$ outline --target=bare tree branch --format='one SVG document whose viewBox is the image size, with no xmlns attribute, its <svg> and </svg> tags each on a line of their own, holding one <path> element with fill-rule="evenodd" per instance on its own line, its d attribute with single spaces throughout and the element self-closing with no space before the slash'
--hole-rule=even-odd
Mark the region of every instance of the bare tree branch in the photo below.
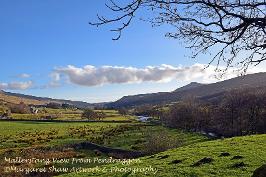
<svg viewBox="0 0 266 177">
<path fill-rule="evenodd" d="M 119 34 L 112 40 L 118 40 L 121 36 L 122 31 L 129 26 L 133 19 L 137 17 L 137 12 L 143 10 L 148 12 L 144 19 L 152 24 L 152 26 L 168 25 L 172 26 L 175 31 L 166 33 L 167 37 L 178 39 L 185 41 L 193 52 L 192 57 L 198 56 L 198 54 L 210 51 L 214 48 L 219 49 L 210 62 L 210 64 L 216 61 L 218 66 L 223 62 L 227 67 L 236 67 L 245 72 L 250 65 L 257 65 L 266 60 L 266 0 L 133 0 L 123 1 L 124 5 L 118 4 L 117 0 L 110 0 L 106 6 L 118 16 L 108 19 L 102 16 L 98 16 L 98 22 L 89 24 L 98 26 L 112 23 L 116 23 L 120 26 L 111 30 Z"/>
</svg>

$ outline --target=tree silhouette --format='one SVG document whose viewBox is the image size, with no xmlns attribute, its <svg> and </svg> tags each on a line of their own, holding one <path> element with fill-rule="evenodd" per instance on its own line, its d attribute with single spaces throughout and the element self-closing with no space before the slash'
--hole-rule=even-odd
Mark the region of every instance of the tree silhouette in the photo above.
<svg viewBox="0 0 266 177">
<path fill-rule="evenodd" d="M 227 71 L 228 68 L 235 67 L 240 71 L 246 71 L 250 65 L 257 65 L 266 59 L 266 1 L 264 0 L 176 0 L 141 0 L 121 1 L 109 0 L 106 7 L 113 11 L 115 17 L 108 18 L 98 15 L 98 22 L 89 24 L 99 26 L 112 23 L 118 23 L 118 27 L 111 30 L 119 34 L 112 40 L 118 40 L 121 36 L 122 31 L 130 25 L 133 19 L 138 17 L 138 11 L 144 10 L 150 13 L 145 13 L 145 17 L 140 17 L 140 19 L 150 22 L 154 26 L 158 26 L 167 24 L 174 27 L 172 32 L 167 32 L 165 36 L 176 39 L 180 39 L 186 42 L 188 48 L 192 49 L 192 57 L 196 57 L 201 53 L 209 53 L 217 51 L 212 57 L 208 64 L 215 62 L 218 71 Z M 222 65 L 227 67 L 218 67 Z"/>
</svg>

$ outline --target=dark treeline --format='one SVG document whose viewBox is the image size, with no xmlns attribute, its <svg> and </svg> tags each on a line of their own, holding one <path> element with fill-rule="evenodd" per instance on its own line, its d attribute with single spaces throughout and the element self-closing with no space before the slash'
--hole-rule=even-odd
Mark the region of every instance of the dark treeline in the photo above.
<svg viewBox="0 0 266 177">
<path fill-rule="evenodd" d="M 262 133 L 266 133 L 266 94 L 265 89 L 256 89 L 250 90 L 246 89 L 238 90 L 240 89 L 228 92 L 217 102 L 213 103 L 200 101 L 194 98 L 189 98 L 179 102 L 171 106 L 167 112 L 161 117 L 162 122 L 167 126 L 171 127 L 200 132 L 201 131 L 214 133 L 218 135 L 228 137 Z"/>
</svg>

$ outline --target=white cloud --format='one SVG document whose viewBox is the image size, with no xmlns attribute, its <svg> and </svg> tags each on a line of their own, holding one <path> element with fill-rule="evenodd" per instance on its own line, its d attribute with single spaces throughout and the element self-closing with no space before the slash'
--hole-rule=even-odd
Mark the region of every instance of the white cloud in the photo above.
<svg viewBox="0 0 266 177">
<path fill-rule="evenodd" d="M 24 73 L 18 75 L 15 77 L 20 78 L 30 78 L 31 76 L 31 75 Z"/>
<path fill-rule="evenodd" d="M 18 82 L 4 83 L 0 83 L 0 89 L 7 90 L 25 90 L 31 88 L 33 85 L 32 81 L 29 81 L 25 82 Z"/>
<path fill-rule="evenodd" d="M 215 78 L 219 73 L 215 72 L 215 66 L 210 66 L 206 68 L 206 65 L 202 64 L 193 64 L 195 65 L 185 67 L 181 66 L 177 67 L 164 64 L 160 66 L 149 66 L 142 68 L 129 67 L 107 66 L 98 67 L 87 65 L 81 68 L 70 65 L 66 67 L 56 68 L 53 73 L 53 83 L 60 82 L 62 76 L 67 78 L 69 82 L 77 85 L 86 86 L 95 86 L 107 84 L 133 83 L 152 82 L 168 82 L 173 80 L 184 81 L 191 81 L 196 80 L 202 82 L 212 82 L 219 81 Z M 239 73 L 235 72 L 234 69 L 229 69 L 222 79 L 227 79 L 238 76 Z"/>
<path fill-rule="evenodd" d="M 51 77 L 53 81 L 59 81 L 60 79 L 60 74 L 55 72 L 54 72 L 50 74 L 50 79 Z"/>
<path fill-rule="evenodd" d="M 50 75 L 51 80 L 49 84 L 45 86 L 47 87 L 45 88 L 55 88 L 60 86 L 60 82 L 59 84 L 60 78 L 60 74 L 55 72 L 52 72 Z"/>
</svg>

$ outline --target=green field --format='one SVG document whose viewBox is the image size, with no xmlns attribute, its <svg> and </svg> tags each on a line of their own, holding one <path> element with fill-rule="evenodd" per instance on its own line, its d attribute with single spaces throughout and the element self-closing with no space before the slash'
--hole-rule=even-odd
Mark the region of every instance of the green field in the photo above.
<svg viewBox="0 0 266 177">
<path fill-rule="evenodd" d="M 20 114 L 12 113 L 11 116 L 13 119 L 30 120 L 37 120 L 45 118 L 47 116 L 51 116 L 55 117 L 54 120 L 87 120 L 82 117 L 82 112 L 84 111 L 77 109 L 61 109 L 43 108 L 39 108 L 39 112 L 36 114 Z M 134 116 L 123 116 L 118 113 L 118 111 L 114 110 L 96 110 L 96 112 L 99 111 L 101 111 L 105 113 L 106 115 L 107 116 L 102 119 L 104 121 L 121 121 L 134 120 Z"/>
<path fill-rule="evenodd" d="M 125 116 L 119 115 L 117 111 L 111 110 L 103 110 L 107 116 L 104 120 L 113 120 L 108 122 L 49 122 L 27 121 L 1 121 L 0 132 L 0 177 L 8 177 L 14 175 L 17 177 L 24 177 L 25 173 L 4 173 L 4 168 L 9 165 L 3 160 L 6 156 L 12 158 L 18 157 L 29 158 L 55 158 L 62 159 L 83 158 L 91 159 L 98 158 L 106 159 L 110 157 L 110 154 L 104 153 L 99 153 L 94 150 L 72 148 L 83 142 L 91 142 L 101 146 L 141 152 L 147 156 L 138 158 L 139 162 L 134 164 L 124 165 L 120 163 L 109 164 L 105 163 L 95 163 L 85 164 L 81 163 L 73 164 L 61 164 L 55 163 L 49 164 L 59 168 L 73 168 L 94 169 L 98 167 L 100 169 L 105 169 L 105 171 L 91 172 L 82 173 L 60 172 L 47 173 L 46 176 L 78 177 L 93 176 L 117 176 L 121 177 L 130 176 L 148 176 L 213 177 L 246 177 L 251 176 L 254 170 L 266 162 L 266 135 L 258 135 L 212 140 L 200 134 L 167 128 L 160 125 L 154 125 L 136 122 L 134 116 Z M 81 119 L 81 110 L 47 109 L 48 114 L 62 114 L 62 120 L 72 120 L 75 115 L 77 119 Z M 23 164 L 17 164 L 16 167 L 27 168 L 44 167 L 44 164 L 37 164 L 30 166 Z M 24 114 L 16 114 L 17 117 L 21 116 L 21 119 L 32 119 Z M 115 122 L 118 120 L 132 120 L 132 122 L 124 123 Z M 142 172 L 122 171 L 130 169 L 143 170 Z M 73 145 L 70 149 L 68 145 Z"/>
<path fill-rule="evenodd" d="M 103 173 L 99 172 L 97 173 L 75 174 L 75 173 L 63 175 L 60 177 L 74 177 L 97 176 L 137 176 L 135 177 L 144 176 L 167 176 L 171 177 L 176 176 L 185 177 L 183 176 L 192 177 L 250 177 L 255 169 L 266 163 L 266 135 L 254 135 L 252 136 L 238 137 L 221 140 L 217 140 L 199 143 L 186 146 L 164 152 L 154 155 L 140 158 L 141 162 L 130 165 L 113 164 L 111 165 L 105 166 L 107 171 Z M 141 169 L 146 167 L 151 167 L 159 171 L 154 175 L 152 170 L 148 171 L 146 175 L 144 172 L 118 172 L 118 169 L 121 170 L 128 168 L 135 169 Z"/>
<path fill-rule="evenodd" d="M 110 124 L 97 122 L 85 123 L 63 123 L 41 122 L 33 122 L 27 121 L 15 122 L 1 121 L 0 129 L 1 133 L 0 137 L 1 137 L 0 149 L 23 147 L 27 147 L 35 145 L 52 145 L 61 144 L 69 142 L 73 143 L 74 142 L 82 140 L 87 140 L 90 136 L 96 137 L 101 133 L 103 129 L 111 129 L 122 124 L 118 123 L 114 123 Z M 75 129 L 77 132 L 75 133 Z"/>
<path fill-rule="evenodd" d="M 184 132 L 174 129 L 170 129 L 160 126 L 147 126 L 142 123 L 120 123 L 110 122 L 112 123 L 96 122 L 81 123 L 73 122 L 66 123 L 46 122 L 38 122 L 24 121 L 17 122 L 1 121 L 0 129 L 1 133 L 0 149 L 26 147 L 38 145 L 52 146 L 83 141 L 88 141 L 112 147 L 128 149 L 132 149 L 132 145 L 138 145 L 140 150 L 145 143 L 146 137 L 150 134 L 154 134 L 154 136 L 160 136 L 157 134 L 163 132 L 168 136 L 172 138 L 179 139 L 182 144 L 189 144 L 207 140 L 207 138 L 195 133 Z"/>
<path fill-rule="evenodd" d="M 81 142 L 90 142 L 109 147 L 135 151 L 141 151 L 144 153 L 153 153 L 154 149 L 146 152 L 145 149 L 149 149 L 150 145 L 161 148 L 162 144 L 165 149 L 183 146 L 200 142 L 207 141 L 207 138 L 199 134 L 180 131 L 181 130 L 170 129 L 160 126 L 151 126 L 146 124 L 138 123 L 92 122 L 82 122 L 78 123 L 70 122 L 66 123 L 25 121 L 15 122 L 7 121 L 1 121 L 0 132 L 1 130 L 0 141 L 0 151 L 1 167 L 5 167 L 7 164 L 3 162 L 4 157 L 8 157 L 13 158 L 17 157 L 34 158 L 65 158 L 70 159 L 76 157 L 90 158 L 99 157 L 93 150 L 66 148 L 66 145 L 71 144 L 77 144 Z M 155 137 L 160 137 L 162 134 L 164 139 L 158 141 L 161 143 L 154 144 L 153 139 Z M 93 167 L 98 164 L 91 164 L 87 165 L 83 164 L 84 167 Z M 100 157 L 108 157 L 108 154 L 100 154 Z M 169 143 L 172 145 L 165 148 L 165 143 Z M 0 177 L 7 175 L 4 173 L 0 173 Z M 53 174 L 58 176 L 59 173 Z M 154 152 L 158 152 L 156 148 Z M 172 142 L 178 142 L 175 144 Z M 56 166 L 60 166 L 57 163 Z"/>
</svg>

